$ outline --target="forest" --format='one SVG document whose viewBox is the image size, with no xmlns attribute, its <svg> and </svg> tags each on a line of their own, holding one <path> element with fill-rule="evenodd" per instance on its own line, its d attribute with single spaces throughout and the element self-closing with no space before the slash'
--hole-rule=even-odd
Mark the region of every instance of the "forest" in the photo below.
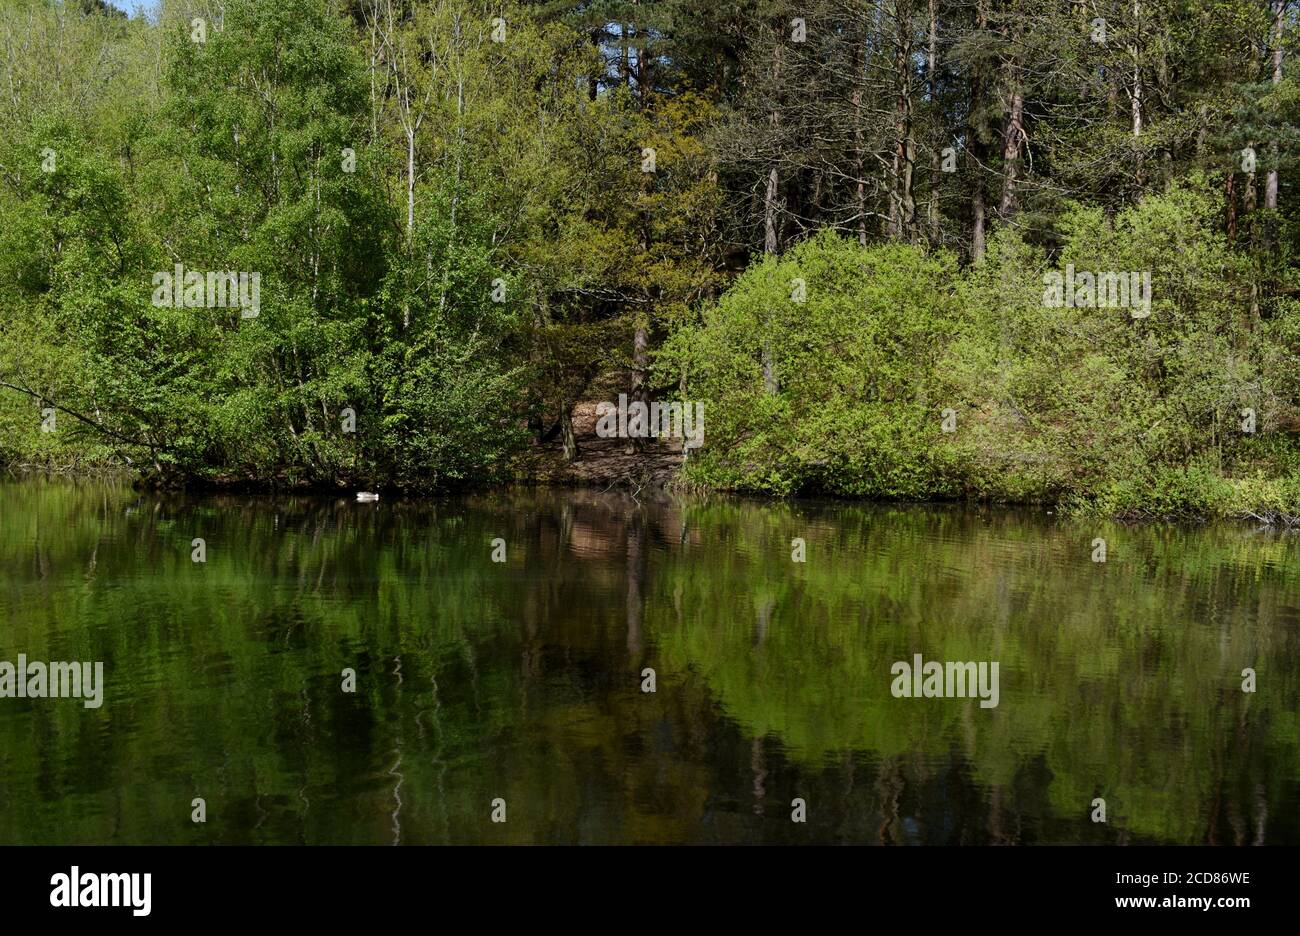
<svg viewBox="0 0 1300 936">
<path fill-rule="evenodd" d="M 1053 505 L 1125 519 L 1231 517 L 1300 524 L 1300 161 L 1300 91 L 1294 66 L 1300 5 L 1287 0 L 608 0 L 501 3 L 470 0 L 161 0 L 127 12 L 104 0 L 0 0 L 0 466 L 67 472 L 126 470 L 143 486 L 434 492 L 558 476 L 600 448 L 574 413 L 621 398 L 701 412 L 703 443 L 673 451 L 672 485 L 688 490 L 911 500 L 973 500 Z M 610 441 L 633 467 L 673 444 L 630 434 Z"/>
</svg>

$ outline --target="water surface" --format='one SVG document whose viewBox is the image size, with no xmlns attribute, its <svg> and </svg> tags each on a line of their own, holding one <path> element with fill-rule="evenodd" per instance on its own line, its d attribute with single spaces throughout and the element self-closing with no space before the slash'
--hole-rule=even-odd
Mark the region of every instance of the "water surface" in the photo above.
<svg viewBox="0 0 1300 936">
<path fill-rule="evenodd" d="M 553 489 L 374 504 L 315 497 L 145 495 L 119 484 L 29 480 L 0 483 L 0 658 L 105 662 L 104 705 L 91 711 L 76 699 L 0 699 L 0 841 L 8 843 L 704 843 L 735 842 L 957 843 L 1300 843 L 1300 538 L 1240 525 L 1133 527 L 1061 520 L 1042 511 L 643 498 Z M 999 706 L 981 709 L 976 699 L 895 699 L 889 667 L 918 653 L 927 660 L 1000 662 Z M 191 822 L 193 798 L 206 800 L 207 822 Z M 1107 823 L 1090 821 L 1095 798 L 1106 799 Z M 1092 562 L 1094 538 L 1107 539 L 1107 562 Z M 806 563 L 791 561 L 792 538 L 806 541 Z M 1257 692 L 1241 691 L 1245 667 L 1257 671 Z M 193 538 L 206 540 L 206 563 L 192 562 Z M 806 802 L 806 823 L 790 821 L 794 799 Z M 356 693 L 341 691 L 346 668 L 356 670 Z M 656 692 L 641 691 L 646 667 L 655 669 Z M 505 800 L 506 822 L 491 821 L 495 799 Z M 496 537 L 505 541 L 505 563 L 491 561 Z"/>
</svg>

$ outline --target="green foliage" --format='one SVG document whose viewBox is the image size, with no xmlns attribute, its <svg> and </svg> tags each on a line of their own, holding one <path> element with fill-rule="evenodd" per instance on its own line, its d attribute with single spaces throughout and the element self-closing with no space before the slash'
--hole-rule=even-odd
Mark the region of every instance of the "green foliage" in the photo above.
<svg viewBox="0 0 1300 936">
<path fill-rule="evenodd" d="M 690 463 L 693 477 L 708 484 L 785 493 L 816 489 L 835 493 L 921 497 L 945 484 L 944 458 L 923 440 L 939 426 L 929 418 L 934 400 L 933 365 L 956 315 L 951 287 L 956 265 L 950 257 L 930 258 L 917 249 L 901 245 L 882 245 L 865 249 L 826 231 L 780 258 L 768 257 L 752 266 L 696 324 L 682 329 L 659 357 L 662 372 L 686 371 L 688 397 L 704 401 L 707 447 Z M 781 387 L 778 393 L 768 392 L 762 367 L 766 355 Z M 792 299 L 799 279 L 805 283 L 806 301 Z"/>
<path fill-rule="evenodd" d="M 139 111 L 109 140 L 95 140 L 52 105 L 7 149 L 5 163 L 22 167 L 0 195 L 5 300 L 15 311 L 0 334 L 0 377 L 26 397 L 4 397 L 6 432 L 0 456 L 63 462 L 63 448 L 142 466 L 160 483 L 206 481 L 288 484 L 361 484 L 424 489 L 492 477 L 518 443 L 518 366 L 507 347 L 520 321 L 518 304 L 491 301 L 492 279 L 501 272 L 501 233 L 512 224 L 496 187 L 427 151 L 418 155 L 429 166 L 413 187 L 420 211 L 403 233 L 405 204 L 389 197 L 384 140 L 371 137 L 371 75 L 352 26 L 325 2 L 285 2 L 230 2 L 204 44 L 191 41 L 188 22 L 167 20 L 147 33 L 162 61 L 160 85 L 130 102 Z M 260 276 L 260 309 L 254 318 L 235 308 L 186 308 L 152 303 L 156 271 L 171 272 L 177 263 L 195 271 L 241 271 Z M 104 40 L 101 26 L 47 12 L 46 29 L 92 44 Z M 35 414 L 42 399 L 88 418 L 60 420 L 59 433 L 38 435 Z M 450 81 L 466 82 L 463 72 L 426 91 L 444 101 Z M 356 433 L 343 432 L 343 409 L 356 412 Z M 42 152 L 55 151 L 56 170 L 42 171 Z M 126 48 L 145 69 L 144 44 Z M 119 104 L 105 92 L 102 108 L 116 112 Z M 355 167 L 344 167 L 345 148 L 355 153 Z"/>
<path fill-rule="evenodd" d="M 995 233 L 984 261 L 960 272 L 951 258 L 900 245 L 862 246 L 825 232 L 782 256 L 753 265 L 695 324 L 680 331 L 661 356 L 661 366 L 688 371 L 688 395 L 705 401 L 708 446 L 687 468 L 696 483 L 778 493 L 817 492 L 884 497 L 966 496 L 1014 500 L 1066 500 L 1126 516 L 1203 516 L 1243 512 L 1287 500 L 1281 488 L 1254 505 L 1244 502 L 1234 483 L 1252 476 L 1282 478 L 1293 472 L 1300 449 L 1287 431 L 1300 407 L 1293 367 L 1294 326 L 1288 314 L 1263 323 L 1250 315 L 1249 268 L 1216 231 L 1213 202 L 1196 183 L 1145 199 L 1111 218 L 1099 209 L 1079 205 L 1059 220 L 1060 248 L 1052 261 L 1008 227 Z M 1136 298 L 1125 309 L 1048 304 L 1045 272 L 1084 271 L 1150 272 L 1150 315 Z M 806 281 L 806 303 L 789 299 L 795 278 Z M 763 381 L 764 356 L 774 363 L 776 391 Z M 942 411 L 955 413 L 955 432 L 942 432 Z M 1245 409 L 1255 411 L 1256 431 L 1242 431 Z"/>
<path fill-rule="evenodd" d="M 568 429 L 575 404 L 621 391 L 704 403 L 707 439 L 685 472 L 690 484 L 789 494 L 1056 501 L 1139 516 L 1291 511 L 1288 480 L 1300 473 L 1300 326 L 1294 157 L 1298 94 L 1289 59 L 1275 75 L 1272 52 L 1294 47 L 1295 18 L 1243 0 L 1101 4 L 1111 38 L 1097 43 L 1068 1 L 899 4 L 867 20 L 842 3 L 763 0 L 739 11 L 668 0 L 534 3 L 230 0 L 196 43 L 186 4 L 168 4 L 155 21 L 110 14 L 102 3 L 0 5 L 4 47 L 0 123 L 0 462 L 67 466 L 121 462 L 156 483 L 433 489 L 517 474 L 522 450 Z M 1152 312 L 1044 306 L 1043 274 L 1067 269 L 1150 273 Z M 261 312 L 154 304 L 154 275 L 187 270 L 258 273 Z M 60 413 L 57 432 L 42 432 L 41 412 Z M 1240 431 L 1243 410 L 1253 410 L 1257 432 Z M 791 37 L 791 17 L 806 20 L 803 41 Z"/>
</svg>

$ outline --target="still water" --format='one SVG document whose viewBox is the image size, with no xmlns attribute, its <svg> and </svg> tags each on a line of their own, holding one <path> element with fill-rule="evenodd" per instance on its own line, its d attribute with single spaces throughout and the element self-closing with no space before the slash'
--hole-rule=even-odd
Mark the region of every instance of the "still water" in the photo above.
<svg viewBox="0 0 1300 936">
<path fill-rule="evenodd" d="M 79 699 L 0 698 L 0 841 L 7 843 L 1110 843 L 1300 843 L 1300 537 L 1238 525 L 1137 527 L 1061 520 L 1042 511 L 646 498 L 546 489 L 372 505 L 322 497 L 155 496 L 110 483 L 0 482 L 0 660 L 103 661 L 103 706 L 88 710 Z M 927 660 L 999 662 L 999 705 L 985 709 L 977 699 L 894 697 L 890 667 L 919 653 Z M 793 538 L 806 541 L 806 562 L 791 561 Z M 1107 540 L 1107 562 L 1092 561 L 1096 537 Z M 1256 671 L 1256 692 L 1242 692 L 1244 667 Z M 205 800 L 206 823 L 192 822 L 195 797 Z M 206 562 L 193 562 L 195 537 L 206 541 Z M 1105 799 L 1106 823 L 1092 821 L 1096 798 Z M 803 799 L 806 822 L 791 821 L 794 799 Z M 504 540 L 504 562 L 492 562 L 494 538 Z M 343 692 L 344 670 L 355 670 L 355 692 Z"/>
</svg>

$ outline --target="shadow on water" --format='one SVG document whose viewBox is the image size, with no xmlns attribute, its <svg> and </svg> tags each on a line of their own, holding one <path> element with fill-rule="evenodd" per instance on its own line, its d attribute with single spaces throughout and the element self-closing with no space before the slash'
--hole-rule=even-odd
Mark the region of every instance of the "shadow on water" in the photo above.
<svg viewBox="0 0 1300 936">
<path fill-rule="evenodd" d="M 1013 511 L 715 499 L 640 501 L 614 493 L 524 490 L 404 503 L 297 497 L 145 495 L 114 484 L 28 481 L 0 484 L 0 567 L 5 585 L 0 660 L 103 660 L 104 706 L 91 711 L 74 699 L 0 699 L 0 839 L 7 842 L 469 842 L 1300 843 L 1299 721 L 1300 539 L 1240 525 L 1123 527 Z M 927 660 L 1000 662 L 1000 704 L 984 709 L 973 699 L 893 697 L 891 665 L 919 653 Z M 193 798 L 206 799 L 207 823 L 191 822 Z M 1107 823 L 1090 821 L 1096 797 L 1106 799 Z M 1242 692 L 1243 668 L 1257 671 L 1257 692 Z M 495 798 L 506 800 L 506 823 L 491 822 Z M 806 823 L 790 821 L 794 799 L 806 802 Z M 806 562 L 791 561 L 793 538 L 805 540 Z M 1107 562 L 1092 561 L 1096 537 L 1107 540 Z M 206 562 L 192 562 L 194 537 L 205 540 Z M 642 692 L 645 667 L 655 669 L 656 692 Z M 356 692 L 341 691 L 346 668 L 356 670 Z M 505 562 L 492 562 L 493 539 L 505 540 Z"/>
</svg>

